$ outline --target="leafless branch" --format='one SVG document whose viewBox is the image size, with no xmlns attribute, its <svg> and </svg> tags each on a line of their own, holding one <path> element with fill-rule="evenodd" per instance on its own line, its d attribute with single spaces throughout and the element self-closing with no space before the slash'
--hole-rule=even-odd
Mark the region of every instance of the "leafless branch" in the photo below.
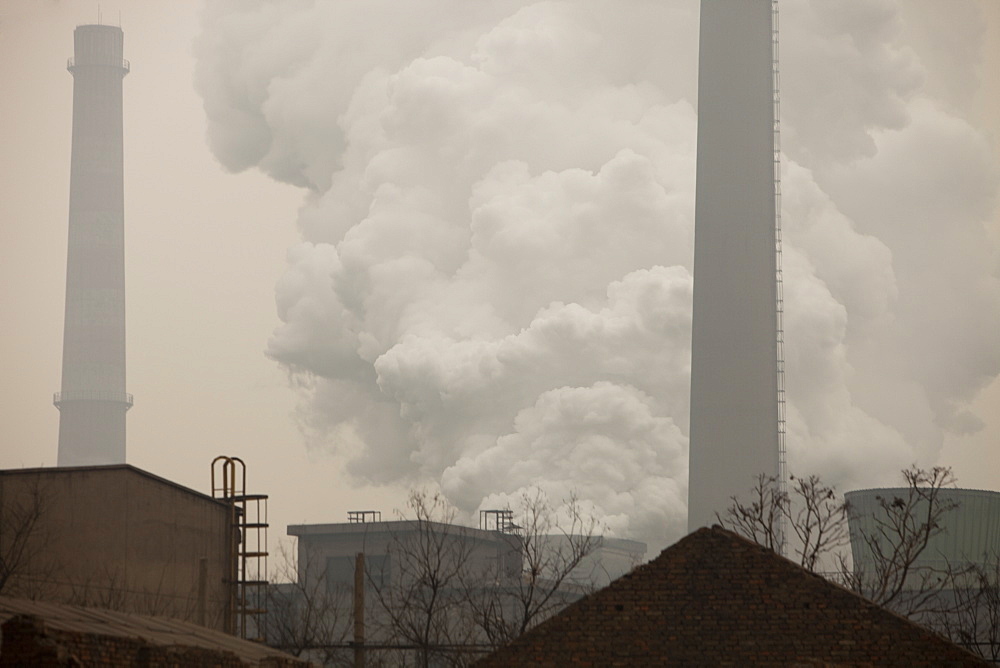
<svg viewBox="0 0 1000 668">
<path fill-rule="evenodd" d="M 48 510 L 48 497 L 40 475 L 27 477 L 19 476 L 16 480 L 0 481 L 0 592 L 32 598 L 41 593 L 37 590 L 52 574 L 55 568 L 49 553 L 50 537 L 44 520 Z"/>
<path fill-rule="evenodd" d="M 847 506 L 838 496 L 834 487 L 825 485 L 816 474 L 805 478 L 790 476 L 792 484 L 792 502 L 785 507 L 787 524 L 795 534 L 796 540 L 794 547 L 801 566 L 811 571 L 815 571 L 823 557 L 849 544 L 849 532 L 847 520 Z"/>
<path fill-rule="evenodd" d="M 278 552 L 278 567 L 271 580 L 279 583 L 268 586 L 268 639 L 270 644 L 297 656 L 319 647 L 326 647 L 321 658 L 325 666 L 343 658 L 343 652 L 329 647 L 346 643 L 350 628 L 349 616 L 351 593 L 344 585 L 329 581 L 323 564 L 314 563 L 307 553 L 305 563 L 300 563 L 297 553 L 284 542 Z"/>
<path fill-rule="evenodd" d="M 717 520 L 722 526 L 748 538 L 761 545 L 776 552 L 780 551 L 781 539 L 781 518 L 789 514 L 789 495 L 781 490 L 776 477 L 759 474 L 755 485 L 750 494 L 750 501 L 746 503 L 736 496 L 731 497 L 731 504 L 723 516 L 716 513 Z"/>
<path fill-rule="evenodd" d="M 948 587 L 955 574 L 951 566 L 939 568 L 920 564 L 919 560 L 932 538 L 943 531 L 945 516 L 957 508 L 958 504 L 941 494 L 941 490 L 954 485 L 955 479 L 949 467 L 935 467 L 926 470 L 913 466 L 903 471 L 906 487 L 904 493 L 887 497 L 877 497 L 878 510 L 871 519 L 871 529 L 861 529 L 854 538 L 863 545 L 866 558 L 848 571 L 843 559 L 840 567 L 845 583 L 874 602 L 911 618 L 932 612 L 941 605 L 940 592 Z"/>
<path fill-rule="evenodd" d="M 461 528 L 454 524 L 456 512 L 441 495 L 412 491 L 408 501 L 408 511 L 414 518 L 405 531 L 400 528 L 392 537 L 387 556 L 391 561 L 391 572 L 387 580 L 368 567 L 366 576 L 377 601 L 381 619 L 386 620 L 384 631 L 393 639 L 416 646 L 420 666 L 427 666 L 443 662 L 455 665 L 465 665 L 461 653 L 442 653 L 436 648 L 447 645 L 473 644 L 473 628 L 468 617 L 461 609 L 466 598 L 462 586 L 474 545 L 472 541 L 462 539 Z"/>
<path fill-rule="evenodd" d="M 520 573 L 505 573 L 496 569 L 479 577 L 477 581 L 467 584 L 471 609 L 477 623 L 492 646 L 502 646 L 560 610 L 568 603 L 586 592 L 592 575 L 577 572 L 584 561 L 599 545 L 596 519 L 586 513 L 574 495 L 562 505 L 567 519 L 561 524 L 556 518 L 556 513 L 540 489 L 522 496 L 519 512 L 520 524 L 515 533 L 521 559 Z"/>
</svg>

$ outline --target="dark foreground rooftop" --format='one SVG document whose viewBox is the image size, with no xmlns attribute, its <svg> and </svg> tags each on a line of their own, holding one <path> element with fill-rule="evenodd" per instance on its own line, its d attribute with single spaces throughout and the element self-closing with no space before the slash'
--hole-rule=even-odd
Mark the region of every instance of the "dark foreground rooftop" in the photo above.
<svg viewBox="0 0 1000 668">
<path fill-rule="evenodd" d="M 0 666 L 49 665 L 109 666 L 148 665 L 209 666 L 239 667 L 244 666 L 293 667 L 311 665 L 280 651 L 191 623 L 174 619 L 122 613 L 107 610 L 12 598 L 0 596 L 0 619 L 4 638 L 0 649 Z"/>
<path fill-rule="evenodd" d="M 983 666 L 989 664 L 939 636 L 848 591 L 758 545 L 719 527 L 700 529 L 662 552 L 660 556 L 576 603 L 529 632 L 510 645 L 481 660 L 476 666 L 648 666 L 652 665 L 941 666 Z"/>
</svg>

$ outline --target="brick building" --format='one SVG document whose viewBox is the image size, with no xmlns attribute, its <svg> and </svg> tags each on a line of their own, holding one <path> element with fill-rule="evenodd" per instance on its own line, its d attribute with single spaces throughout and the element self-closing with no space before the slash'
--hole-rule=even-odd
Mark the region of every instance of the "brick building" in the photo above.
<svg viewBox="0 0 1000 668">
<path fill-rule="evenodd" d="M 802 568 L 768 550 L 719 527 L 700 529 L 662 552 L 660 556 L 570 607 L 475 665 L 480 666 L 517 666 L 770 665 L 835 666 L 854 665 L 965 666 L 987 665 L 984 661 L 934 634 Z"/>
</svg>

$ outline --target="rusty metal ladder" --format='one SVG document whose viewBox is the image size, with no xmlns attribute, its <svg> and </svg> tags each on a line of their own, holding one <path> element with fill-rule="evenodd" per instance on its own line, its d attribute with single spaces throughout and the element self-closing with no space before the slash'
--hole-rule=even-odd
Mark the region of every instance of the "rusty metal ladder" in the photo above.
<svg viewBox="0 0 1000 668">
<path fill-rule="evenodd" d="M 212 461 L 211 476 L 212 496 L 229 504 L 230 514 L 229 571 L 226 578 L 229 588 L 229 602 L 226 628 L 229 633 L 245 639 L 260 642 L 266 642 L 268 581 L 267 572 L 268 544 L 267 539 L 268 520 L 267 509 L 268 495 L 246 493 L 246 465 L 239 457 L 219 456 Z"/>
</svg>

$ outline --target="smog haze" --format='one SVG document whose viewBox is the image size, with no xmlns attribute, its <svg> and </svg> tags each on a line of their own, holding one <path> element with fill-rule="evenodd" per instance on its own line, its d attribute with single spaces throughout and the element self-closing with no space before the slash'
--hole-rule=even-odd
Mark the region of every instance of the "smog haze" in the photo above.
<svg viewBox="0 0 1000 668">
<path fill-rule="evenodd" d="M 220 453 L 244 458 L 252 490 L 271 494 L 272 524 L 343 521 L 347 510 L 372 507 L 390 515 L 411 487 L 438 487 L 465 513 L 502 506 L 535 485 L 557 500 L 576 491 L 614 535 L 645 540 L 656 550 L 680 537 L 685 521 L 697 99 L 698 3 L 693 0 L 605 2 L 234 2 L 175 3 L 102 2 L 103 22 L 122 25 L 131 72 L 124 82 L 125 218 L 128 349 L 128 462 L 206 492 L 210 460 Z M 781 29 L 785 347 L 790 471 L 820 474 L 843 490 L 891 483 L 909 463 L 952 465 L 962 486 L 997 489 L 1000 466 L 1000 79 L 1000 5 L 990 0 L 782 0 Z M 65 70 L 76 25 L 97 22 L 96 7 L 17 0 L 0 6 L 2 193 L 3 423 L 0 468 L 55 464 L 58 414 L 49 401 L 59 385 L 65 274 L 72 78 Z"/>
</svg>

